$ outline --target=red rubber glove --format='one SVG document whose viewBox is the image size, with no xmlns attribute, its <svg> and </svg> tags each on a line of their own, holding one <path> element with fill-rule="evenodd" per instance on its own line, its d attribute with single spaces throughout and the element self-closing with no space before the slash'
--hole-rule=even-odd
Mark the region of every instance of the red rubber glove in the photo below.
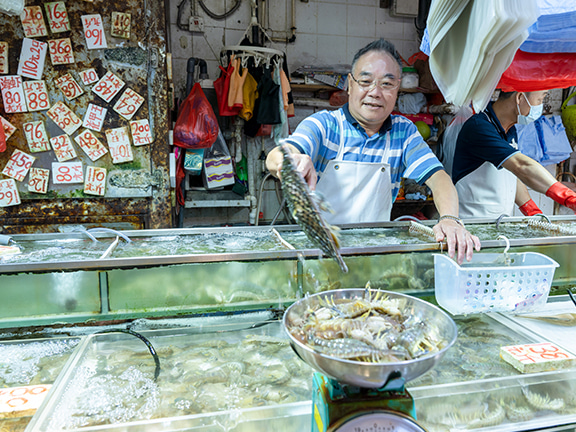
<svg viewBox="0 0 576 432">
<path fill-rule="evenodd" d="M 558 203 L 567 207 L 576 212 L 576 193 L 564 185 L 560 182 L 556 182 L 546 191 L 546 195 Z"/>
<path fill-rule="evenodd" d="M 531 199 L 521 206 L 519 208 L 523 215 L 528 216 L 532 216 L 537 214 L 541 214 L 543 213 L 532 199 Z"/>
</svg>

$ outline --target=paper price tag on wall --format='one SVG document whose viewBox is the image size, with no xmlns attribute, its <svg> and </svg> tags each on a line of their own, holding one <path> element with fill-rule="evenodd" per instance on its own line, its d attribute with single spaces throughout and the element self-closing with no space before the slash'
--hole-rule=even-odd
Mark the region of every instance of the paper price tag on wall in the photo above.
<svg viewBox="0 0 576 432">
<path fill-rule="evenodd" d="M 83 177 L 82 162 L 62 162 L 64 163 L 52 162 L 52 168 L 53 184 L 70 184 L 83 183 Z"/>
<path fill-rule="evenodd" d="M 5 207 L 17 205 L 21 203 L 17 187 L 16 181 L 13 179 L 8 179 L 6 180 L 0 180 L 0 207 Z"/>
<path fill-rule="evenodd" d="M 66 134 L 71 135 L 82 125 L 82 121 L 70 110 L 67 105 L 60 101 L 59 101 L 51 107 L 47 112 L 48 117 L 50 117 Z"/>
<path fill-rule="evenodd" d="M 142 104 L 144 102 L 144 98 L 140 95 L 131 89 L 127 88 L 122 95 L 118 100 L 114 106 L 113 109 L 119 114 L 127 120 L 130 120 Z"/>
<path fill-rule="evenodd" d="M 23 124 L 23 128 L 25 135 L 29 148 L 32 153 L 47 151 L 51 149 L 49 137 L 48 136 L 43 121 L 37 121 L 33 122 L 28 122 Z"/>
<path fill-rule="evenodd" d="M 49 178 L 50 170 L 41 168 L 31 168 L 29 175 L 28 187 L 28 191 L 32 193 L 37 193 L 46 194 L 48 189 Z"/>
<path fill-rule="evenodd" d="M 0 77 L 0 85 L 4 107 L 4 111 L 7 113 L 12 113 L 27 112 L 21 76 L 16 75 L 4 76 Z"/>
<path fill-rule="evenodd" d="M 71 141 L 69 136 L 65 134 L 50 138 L 50 142 L 57 158 L 59 162 L 64 162 L 73 159 L 77 157 L 77 155 Z"/>
<path fill-rule="evenodd" d="M 22 15 L 20 16 L 24 32 L 25 37 L 29 38 L 47 36 L 48 34 L 45 24 L 41 7 L 39 6 L 29 6 L 24 8 Z"/>
<path fill-rule="evenodd" d="M 5 140 L 8 140 L 16 130 L 17 128 L 13 125 L 7 120 L 1 116 L 0 117 L 0 122 L 3 128 L 5 135 Z"/>
<path fill-rule="evenodd" d="M 56 2 L 51 2 L 45 3 L 45 7 L 49 23 L 49 26 L 52 33 L 59 33 L 69 31 L 71 30 L 67 12 L 64 1 L 58 1 Z"/>
<path fill-rule="evenodd" d="M 59 39 L 48 40 L 49 49 L 52 65 L 72 64 L 75 62 L 74 57 L 73 50 L 70 38 L 65 38 Z"/>
<path fill-rule="evenodd" d="M 130 121 L 130 126 L 132 137 L 133 142 L 135 146 L 139 146 L 149 144 L 153 142 L 152 136 L 149 123 L 147 119 L 142 119 L 140 120 Z"/>
<path fill-rule="evenodd" d="M 55 83 L 60 89 L 68 100 L 72 100 L 83 94 L 84 92 L 83 90 L 70 73 L 68 73 L 60 77 L 55 80 Z"/>
<path fill-rule="evenodd" d="M 121 127 L 119 128 L 111 129 L 106 131 L 106 136 L 113 163 L 115 164 L 132 161 L 133 159 L 133 154 L 131 148 L 130 139 L 128 133 L 127 127 Z"/>
<path fill-rule="evenodd" d="M 23 181 L 29 170 L 31 166 L 34 162 L 36 158 L 26 153 L 16 149 L 12 154 L 9 160 L 1 173 L 18 181 Z"/>
<path fill-rule="evenodd" d="M 98 81 L 99 79 L 98 75 L 95 69 L 91 68 L 90 68 L 79 72 L 79 75 L 84 85 L 89 85 L 94 83 Z"/>
<path fill-rule="evenodd" d="M 108 72 L 93 86 L 92 91 L 100 97 L 106 102 L 110 102 L 114 97 L 122 88 L 125 84 L 123 81 L 111 72 Z"/>
<path fill-rule="evenodd" d="M 107 109 L 91 103 L 89 103 L 88 107 L 83 120 L 83 127 L 99 132 L 101 131 L 103 123 L 106 117 Z"/>
<path fill-rule="evenodd" d="M 48 43 L 28 38 L 24 38 L 22 45 L 17 74 L 29 78 L 37 80 L 42 78 L 46 55 L 48 50 Z"/>
<path fill-rule="evenodd" d="M 106 179 L 107 175 L 107 171 L 105 168 L 101 168 L 92 166 L 87 167 L 85 182 L 84 183 L 84 194 L 103 196 L 105 195 Z"/>
<path fill-rule="evenodd" d="M 91 160 L 95 161 L 109 152 L 104 145 L 100 141 L 90 130 L 85 130 L 74 139 L 82 149 Z"/>
<path fill-rule="evenodd" d="M 6 42 L 0 41 L 0 74 L 7 74 L 9 73 L 8 52 L 8 43 Z"/>
<path fill-rule="evenodd" d="M 94 14 L 92 15 L 85 15 L 81 16 L 84 33 L 88 49 L 98 49 L 107 48 L 107 44 L 106 40 L 101 16 L 98 14 Z"/>
<path fill-rule="evenodd" d="M 23 81 L 23 88 L 28 109 L 30 112 L 46 110 L 50 108 L 50 104 L 49 97 L 45 82 L 44 80 L 40 80 L 36 81 Z"/>
</svg>

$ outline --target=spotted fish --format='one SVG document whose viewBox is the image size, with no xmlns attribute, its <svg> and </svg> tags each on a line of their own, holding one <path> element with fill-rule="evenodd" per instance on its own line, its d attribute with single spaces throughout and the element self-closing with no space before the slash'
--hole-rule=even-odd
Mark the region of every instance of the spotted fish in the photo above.
<svg viewBox="0 0 576 432">
<path fill-rule="evenodd" d="M 281 183 L 283 194 L 292 215 L 298 224 L 313 244 L 319 248 L 327 256 L 335 259 L 344 273 L 349 270 L 343 260 L 339 251 L 339 242 L 337 234 L 338 228 L 330 225 L 324 220 L 320 212 L 318 200 L 311 193 L 302 175 L 296 168 L 296 164 L 287 146 L 283 144 L 280 147 L 283 154 L 283 161 L 281 171 Z"/>
</svg>

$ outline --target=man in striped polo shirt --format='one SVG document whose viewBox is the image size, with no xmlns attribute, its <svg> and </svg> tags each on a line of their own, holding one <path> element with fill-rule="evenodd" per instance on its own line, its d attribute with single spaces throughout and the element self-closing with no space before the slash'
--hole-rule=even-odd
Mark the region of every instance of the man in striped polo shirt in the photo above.
<svg viewBox="0 0 576 432">
<path fill-rule="evenodd" d="M 393 45 L 382 38 L 369 44 L 357 52 L 352 63 L 352 71 L 348 76 L 348 88 L 349 102 L 341 109 L 316 113 L 303 120 L 286 142 L 310 188 L 320 192 L 335 212 L 325 218 L 330 223 L 352 223 L 389 221 L 392 205 L 398 193 L 402 177 L 414 179 L 421 184 L 425 184 L 432 190 L 436 207 L 440 216 L 439 221 L 434 227 L 437 242 L 446 239 L 450 256 L 458 249 L 458 261 L 471 260 L 473 249 L 480 250 L 480 240 L 466 230 L 458 216 L 458 197 L 452 181 L 419 133 L 415 125 L 405 117 L 391 114 L 395 106 L 401 79 L 401 60 Z M 282 162 L 282 153 L 276 148 L 268 154 L 266 165 L 270 172 L 278 177 Z"/>
</svg>

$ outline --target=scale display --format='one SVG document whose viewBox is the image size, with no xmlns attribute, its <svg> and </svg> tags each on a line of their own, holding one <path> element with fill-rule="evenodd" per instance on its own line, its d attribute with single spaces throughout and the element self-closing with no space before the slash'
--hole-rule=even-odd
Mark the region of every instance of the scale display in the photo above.
<svg viewBox="0 0 576 432">
<path fill-rule="evenodd" d="M 345 418 L 340 425 L 335 423 L 333 431 L 336 432 L 427 432 L 423 428 L 418 425 L 410 418 L 399 413 L 387 412 L 375 412 L 356 416 L 347 420 Z"/>
</svg>

